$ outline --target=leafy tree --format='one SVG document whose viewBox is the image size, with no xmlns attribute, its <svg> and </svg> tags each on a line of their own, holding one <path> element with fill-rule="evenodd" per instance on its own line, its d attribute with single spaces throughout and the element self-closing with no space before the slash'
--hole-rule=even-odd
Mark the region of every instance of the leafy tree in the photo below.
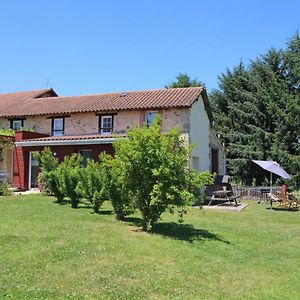
<svg viewBox="0 0 300 300">
<path fill-rule="evenodd" d="M 196 174 L 189 166 L 189 159 L 190 149 L 187 148 L 182 139 L 179 129 L 174 129 L 165 134 L 161 132 L 160 120 L 158 117 L 152 126 L 148 128 L 137 128 L 129 132 L 127 140 L 119 140 L 114 143 L 115 151 L 115 156 L 123 162 L 126 167 L 126 172 L 123 173 L 124 177 L 123 181 L 127 183 L 130 190 L 134 198 L 136 207 L 140 210 L 143 220 L 143 231 L 152 228 L 158 221 L 162 213 L 168 208 L 172 210 L 177 207 L 182 218 L 185 205 L 192 204 L 199 191 L 206 183 L 212 183 L 212 175 L 208 173 L 206 174 Z"/>
<path fill-rule="evenodd" d="M 227 70 L 219 79 L 219 89 L 212 92 L 210 96 L 216 123 L 216 129 L 226 145 L 229 173 L 239 179 L 250 184 L 255 177 L 258 183 L 262 182 L 267 173 L 252 164 L 251 159 L 257 159 L 266 160 L 271 158 L 278 161 L 294 177 L 294 184 L 299 183 L 300 177 L 299 173 L 300 167 L 300 104 L 299 89 L 300 75 L 299 70 L 300 52 L 300 41 L 298 33 L 289 43 L 286 50 L 271 49 L 264 55 L 252 61 L 247 68 L 242 62 L 232 70 Z"/>
<path fill-rule="evenodd" d="M 177 88 L 196 87 L 205 87 L 205 85 L 203 82 L 199 81 L 195 78 L 196 79 L 191 79 L 189 75 L 186 73 L 179 73 L 176 77 L 176 81 L 174 81 L 164 87 L 167 88 Z"/>
</svg>

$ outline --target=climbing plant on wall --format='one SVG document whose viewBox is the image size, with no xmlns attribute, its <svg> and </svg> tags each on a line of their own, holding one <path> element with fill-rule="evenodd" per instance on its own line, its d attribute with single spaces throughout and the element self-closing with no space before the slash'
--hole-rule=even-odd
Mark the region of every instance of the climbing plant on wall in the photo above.
<svg viewBox="0 0 300 300">
<path fill-rule="evenodd" d="M 4 147 L 8 145 L 12 145 L 13 141 L 12 137 L 16 134 L 15 133 L 13 130 L 9 129 L 0 129 L 0 162 L 4 161 L 3 160 L 3 153 Z"/>
</svg>

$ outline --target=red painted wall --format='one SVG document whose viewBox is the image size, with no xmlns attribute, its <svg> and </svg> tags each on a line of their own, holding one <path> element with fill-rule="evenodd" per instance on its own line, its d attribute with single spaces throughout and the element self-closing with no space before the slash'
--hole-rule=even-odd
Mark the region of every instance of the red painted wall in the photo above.
<svg viewBox="0 0 300 300">
<path fill-rule="evenodd" d="M 22 190 L 28 190 L 29 180 L 29 153 L 32 151 L 41 151 L 45 148 L 44 147 L 15 147 L 14 154 L 14 177 L 13 182 L 14 186 Z M 92 150 L 92 158 L 97 161 L 99 158 L 99 154 L 104 151 L 109 154 L 114 155 L 114 149 L 112 144 L 104 144 L 102 145 L 81 145 L 59 146 L 54 146 L 50 148 L 53 153 L 56 153 L 56 157 L 61 161 L 63 160 L 65 156 L 68 156 L 74 153 L 78 153 L 81 150 Z"/>
<path fill-rule="evenodd" d="M 13 183 L 14 187 L 16 187 L 22 190 L 26 190 L 28 189 L 29 181 L 28 183 L 29 177 L 29 150 L 25 148 L 15 146 L 14 148 L 13 157 Z M 26 131 L 16 131 L 15 137 L 15 141 L 21 141 L 23 140 L 37 138 L 46 137 L 49 135 L 44 134 Z"/>
</svg>

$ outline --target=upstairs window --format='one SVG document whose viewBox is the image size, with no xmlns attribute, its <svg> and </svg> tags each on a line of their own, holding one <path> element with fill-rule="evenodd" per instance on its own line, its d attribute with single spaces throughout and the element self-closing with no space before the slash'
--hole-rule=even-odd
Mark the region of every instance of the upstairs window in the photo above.
<svg viewBox="0 0 300 300">
<path fill-rule="evenodd" d="M 99 122 L 99 130 L 100 134 L 112 134 L 113 130 L 113 115 L 100 115 Z"/>
<path fill-rule="evenodd" d="M 154 120 L 158 114 L 158 112 L 147 112 L 146 115 L 146 125 L 149 126 L 153 124 Z"/>
<path fill-rule="evenodd" d="M 10 124 L 10 128 L 14 130 L 21 130 L 24 126 L 24 120 L 22 119 L 14 119 L 9 122 L 11 122 Z"/>
<path fill-rule="evenodd" d="M 52 121 L 52 136 L 63 136 L 64 134 L 64 118 L 53 118 Z"/>
</svg>

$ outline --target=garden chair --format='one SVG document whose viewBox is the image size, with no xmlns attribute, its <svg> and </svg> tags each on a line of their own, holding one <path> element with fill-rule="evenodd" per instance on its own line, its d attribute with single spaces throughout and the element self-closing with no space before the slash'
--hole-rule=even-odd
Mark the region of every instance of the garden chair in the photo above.
<svg viewBox="0 0 300 300">
<path fill-rule="evenodd" d="M 294 195 L 290 194 L 284 194 L 281 192 L 279 192 L 275 194 L 267 194 L 268 199 L 274 203 L 275 202 L 279 203 L 278 204 L 278 207 L 288 208 L 289 210 L 292 209 L 298 209 L 300 206 L 300 200 L 295 197 Z"/>
<path fill-rule="evenodd" d="M 300 206 L 300 199 L 299 199 L 295 196 L 292 194 L 288 194 L 287 197 L 287 201 L 289 205 L 289 209 L 298 209 Z"/>
<path fill-rule="evenodd" d="M 285 201 L 285 198 L 283 194 L 279 193 L 273 194 L 274 193 L 270 194 L 272 193 L 267 193 L 267 199 L 271 202 L 272 200 L 272 203 L 276 202 L 280 205 L 278 206 L 282 206 Z"/>
</svg>

